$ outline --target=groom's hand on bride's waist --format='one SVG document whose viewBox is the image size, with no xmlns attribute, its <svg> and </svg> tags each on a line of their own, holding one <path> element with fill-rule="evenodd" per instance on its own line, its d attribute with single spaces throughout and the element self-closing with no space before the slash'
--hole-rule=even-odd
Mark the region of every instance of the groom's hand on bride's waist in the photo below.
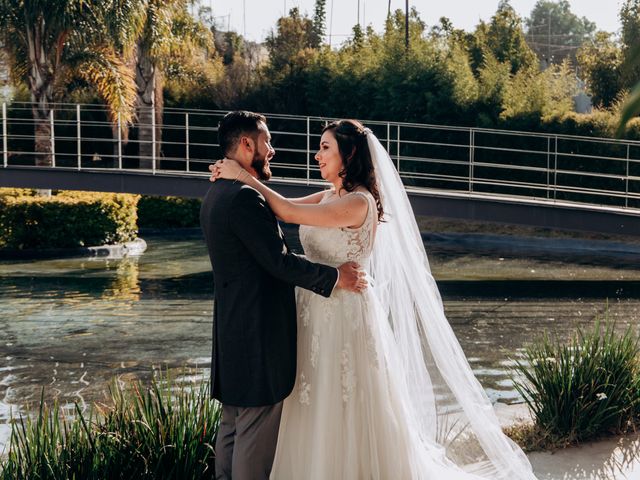
<svg viewBox="0 0 640 480">
<path fill-rule="evenodd" d="M 348 262 L 338 267 L 338 281 L 335 288 L 343 289 L 354 292 L 361 292 L 367 288 L 367 282 L 365 278 L 366 274 L 362 269 L 360 265 L 354 262 Z"/>
</svg>

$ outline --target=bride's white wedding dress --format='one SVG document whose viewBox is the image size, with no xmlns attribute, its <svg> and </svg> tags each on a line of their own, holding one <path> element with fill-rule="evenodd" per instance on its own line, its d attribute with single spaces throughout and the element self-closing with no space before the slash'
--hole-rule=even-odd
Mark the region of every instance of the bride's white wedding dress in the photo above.
<svg viewBox="0 0 640 480">
<path fill-rule="evenodd" d="M 292 394 L 285 400 L 272 476 L 273 480 L 412 480 L 416 479 L 455 480 L 479 479 L 530 480 L 535 479 L 525 454 L 503 434 L 489 400 L 474 376 L 444 314 L 439 294 L 430 272 L 426 255 L 404 188 L 386 152 L 374 135 L 369 133 L 368 140 L 388 222 L 378 223 L 376 203 L 370 192 L 352 192 L 368 199 L 368 214 L 359 228 L 300 227 L 300 239 L 307 257 L 310 261 L 336 266 L 349 261 L 358 262 L 374 276 L 367 291 L 358 294 L 340 290 L 325 298 L 302 289 L 297 289 L 298 331 L 297 379 Z M 333 201 L 335 193 L 327 192 L 321 202 Z"/>
</svg>

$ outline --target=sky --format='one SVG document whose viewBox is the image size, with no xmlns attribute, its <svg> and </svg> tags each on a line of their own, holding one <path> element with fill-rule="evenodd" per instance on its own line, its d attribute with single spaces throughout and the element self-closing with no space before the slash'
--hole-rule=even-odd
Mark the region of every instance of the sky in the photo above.
<svg viewBox="0 0 640 480">
<path fill-rule="evenodd" d="M 254 41 L 263 41 L 270 31 L 275 28 L 276 21 L 286 11 L 297 6 L 301 11 L 313 15 L 315 0 L 200 0 L 202 5 L 211 7 L 218 26 L 225 31 L 227 26 Z M 361 24 L 370 25 L 377 31 L 382 31 L 388 7 L 388 0 L 327 0 L 327 35 L 331 34 L 331 45 L 340 45 L 351 33 L 352 26 L 358 23 L 358 3 Z M 422 19 L 429 26 L 437 24 L 440 17 L 445 16 L 451 20 L 454 27 L 472 31 L 480 20 L 489 21 L 497 8 L 498 0 L 409 0 L 409 6 L 417 9 Z M 580 17 L 584 16 L 596 24 L 598 29 L 616 33 L 620 29 L 618 14 L 622 0 L 569 0 L 573 12 Z M 528 17 L 537 0 L 511 0 L 511 4 L 521 17 Z M 391 10 L 405 9 L 405 0 L 391 0 Z"/>
</svg>

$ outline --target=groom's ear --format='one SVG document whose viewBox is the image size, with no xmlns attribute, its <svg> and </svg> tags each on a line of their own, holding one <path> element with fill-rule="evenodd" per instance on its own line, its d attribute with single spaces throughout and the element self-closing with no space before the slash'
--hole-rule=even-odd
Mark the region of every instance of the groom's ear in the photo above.
<svg viewBox="0 0 640 480">
<path fill-rule="evenodd" d="M 242 136 L 240 140 L 240 146 L 242 150 L 249 153 L 253 153 L 254 149 L 255 149 L 255 145 L 252 138 L 248 136 Z"/>
</svg>

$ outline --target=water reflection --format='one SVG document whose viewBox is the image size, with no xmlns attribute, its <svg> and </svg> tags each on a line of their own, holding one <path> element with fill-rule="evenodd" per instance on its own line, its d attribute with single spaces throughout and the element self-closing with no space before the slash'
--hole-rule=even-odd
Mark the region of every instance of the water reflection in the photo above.
<svg viewBox="0 0 640 480">
<path fill-rule="evenodd" d="M 198 369 L 202 378 L 207 378 L 211 347 L 212 286 L 209 262 L 204 244 L 199 235 L 186 238 L 147 238 L 148 250 L 142 257 L 118 260 L 96 259 L 77 259 L 0 262 L 0 440 L 10 405 L 25 411 L 39 400 L 43 385 L 47 401 L 56 398 L 61 404 L 102 402 L 112 377 L 149 379 L 158 368 L 178 369 L 185 365 Z M 495 255 L 456 250 L 439 245 L 428 245 L 433 272 L 443 295 L 447 315 L 476 374 L 492 399 L 507 402 L 519 401 L 507 371 L 527 343 L 546 328 L 563 337 L 570 336 L 577 325 L 590 325 L 596 315 L 603 315 L 609 297 L 609 315 L 618 321 L 619 328 L 640 325 L 640 266 L 625 262 L 625 269 L 611 262 L 565 261 L 549 258 L 500 257 Z"/>
</svg>

